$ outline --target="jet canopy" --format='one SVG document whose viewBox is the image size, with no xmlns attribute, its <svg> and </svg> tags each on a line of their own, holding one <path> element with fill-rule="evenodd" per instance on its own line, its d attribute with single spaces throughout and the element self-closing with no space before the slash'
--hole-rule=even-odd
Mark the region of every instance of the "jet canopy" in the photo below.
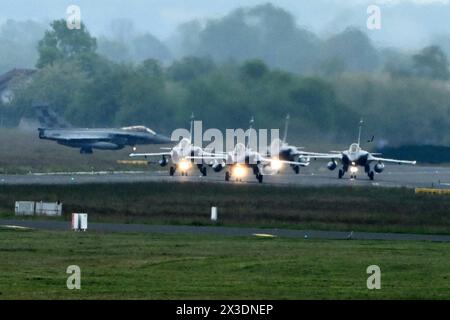
<svg viewBox="0 0 450 320">
<path fill-rule="evenodd" d="M 131 126 L 127 127 L 123 127 L 122 130 L 133 132 L 136 132 L 149 133 L 153 135 L 156 135 L 156 133 L 152 130 L 147 127 L 143 126 Z"/>
<path fill-rule="evenodd" d="M 360 148 L 358 144 L 356 143 L 354 143 L 350 145 L 349 152 L 352 153 L 356 153 L 360 151 Z"/>
</svg>

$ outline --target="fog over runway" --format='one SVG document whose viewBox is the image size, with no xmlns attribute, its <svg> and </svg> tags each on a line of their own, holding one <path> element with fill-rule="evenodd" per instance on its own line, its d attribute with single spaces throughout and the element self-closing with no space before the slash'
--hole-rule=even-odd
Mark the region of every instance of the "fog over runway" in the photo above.
<svg viewBox="0 0 450 320">
<path fill-rule="evenodd" d="M 307 186 L 368 186 L 391 187 L 403 187 L 414 188 L 418 187 L 450 189 L 450 167 L 392 165 L 388 165 L 383 173 L 376 175 L 374 181 L 369 180 L 366 174 L 360 169 L 357 179 L 350 179 L 347 173 L 342 180 L 337 178 L 337 170 L 331 171 L 316 163 L 304 169 L 297 175 L 289 168 L 285 168 L 281 174 L 272 176 L 264 176 L 264 184 L 286 186 L 290 185 Z M 180 176 L 176 173 L 174 177 L 169 176 L 167 167 L 163 169 L 158 167 L 157 171 L 148 170 L 132 171 L 108 172 L 49 173 L 32 173 L 24 175 L 0 175 L 0 185 L 67 184 L 100 183 L 122 183 L 145 182 L 196 182 L 229 183 L 259 184 L 249 169 L 248 174 L 241 182 L 225 182 L 224 177 L 225 171 L 216 174 L 209 167 L 208 176 L 202 177 L 198 170 L 192 170 L 189 176 L 185 177 Z"/>
</svg>

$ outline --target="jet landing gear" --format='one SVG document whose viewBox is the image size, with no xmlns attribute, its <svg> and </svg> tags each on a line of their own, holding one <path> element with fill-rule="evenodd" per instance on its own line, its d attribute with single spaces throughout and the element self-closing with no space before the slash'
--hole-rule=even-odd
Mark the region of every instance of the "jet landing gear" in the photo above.
<svg viewBox="0 0 450 320">
<path fill-rule="evenodd" d="M 202 175 L 203 176 L 207 176 L 207 170 L 206 166 L 204 166 L 200 164 L 198 165 L 198 169 Z"/>
<path fill-rule="evenodd" d="M 226 171 L 225 174 L 225 181 L 229 182 L 232 177 L 232 175 L 230 171 Z M 241 176 L 237 175 L 236 174 L 236 178 L 235 181 L 238 182 L 243 182 L 243 180 Z"/>
<path fill-rule="evenodd" d="M 177 169 L 177 167 L 171 166 L 169 170 L 169 174 L 170 176 L 174 176 L 175 173 Z M 185 171 L 181 171 L 181 176 L 187 176 L 187 172 Z"/>
<path fill-rule="evenodd" d="M 374 171 L 370 171 L 368 174 L 368 177 L 371 178 L 369 179 L 373 181 L 374 179 L 374 175 L 375 175 Z"/>
<path fill-rule="evenodd" d="M 236 166 L 232 166 L 229 171 L 228 169 L 225 173 L 225 181 L 229 182 L 231 178 L 234 177 L 236 182 L 243 182 L 243 178 L 245 175 L 245 169 L 242 167 L 238 165 Z"/>
<path fill-rule="evenodd" d="M 341 169 L 340 169 L 338 173 L 338 178 L 341 179 L 343 178 L 341 177 L 343 177 L 345 172 Z"/>
<path fill-rule="evenodd" d="M 256 175 L 256 178 L 260 184 L 261 183 L 263 182 L 263 175 L 262 174 L 258 172 Z"/>
</svg>

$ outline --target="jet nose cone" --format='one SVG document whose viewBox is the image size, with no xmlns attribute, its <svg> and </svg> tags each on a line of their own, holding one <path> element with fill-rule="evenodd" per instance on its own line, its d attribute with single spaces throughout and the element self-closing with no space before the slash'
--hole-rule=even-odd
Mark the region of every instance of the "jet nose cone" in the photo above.
<svg viewBox="0 0 450 320">
<path fill-rule="evenodd" d="M 168 144 L 172 142 L 170 138 L 160 134 L 158 134 L 153 138 L 155 139 L 155 143 L 162 144 Z"/>
</svg>

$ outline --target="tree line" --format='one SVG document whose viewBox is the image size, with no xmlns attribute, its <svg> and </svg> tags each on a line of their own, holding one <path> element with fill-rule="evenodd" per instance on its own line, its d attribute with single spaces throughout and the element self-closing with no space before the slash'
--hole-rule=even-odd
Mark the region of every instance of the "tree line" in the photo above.
<svg viewBox="0 0 450 320">
<path fill-rule="evenodd" d="M 103 40 L 93 37 L 84 24 L 80 30 L 67 30 L 64 20 L 53 21 L 37 45 L 37 71 L 31 82 L 17 88 L 12 103 L 1 107 L 9 125 L 16 125 L 23 115 L 32 115 L 32 104 L 46 102 L 75 125 L 86 127 L 115 126 L 142 124 L 168 134 L 175 128 L 187 126 L 192 111 L 207 127 L 226 128 L 247 127 L 250 116 L 255 116 L 257 127 L 269 128 L 282 127 L 284 117 L 288 112 L 291 116 L 290 135 L 295 142 L 312 142 L 347 143 L 355 136 L 356 126 L 361 116 L 366 119 L 368 136 L 374 134 L 381 144 L 423 143 L 449 144 L 450 104 L 448 84 L 448 64 L 446 54 L 437 46 L 429 46 L 418 52 L 409 55 L 387 50 L 380 54 L 361 31 L 351 28 L 321 44 L 315 37 L 300 30 L 285 12 L 270 5 L 254 7 L 250 15 L 260 17 L 249 26 L 244 23 L 250 11 L 238 10 L 219 20 L 211 21 L 196 32 L 189 32 L 191 42 L 184 38 L 185 46 L 192 49 L 188 55 L 173 60 L 146 58 L 145 50 L 138 51 L 142 55 L 138 62 L 114 59 L 100 49 Z M 318 60 L 313 62 L 306 53 L 319 46 Z M 289 35 L 288 40 L 277 39 L 277 30 Z M 267 27 L 266 40 L 258 32 Z M 242 49 L 242 55 L 229 52 L 237 48 Z M 273 55 L 269 43 L 277 49 L 278 55 Z M 221 43 L 227 36 L 233 38 L 231 42 Z M 182 30 L 189 30 L 196 27 L 191 25 Z M 246 41 L 253 38 L 260 43 Z M 261 56 L 259 52 L 267 52 L 267 56 Z M 297 67 L 287 63 L 298 63 Z M 305 45 L 306 40 L 312 47 Z"/>
</svg>

